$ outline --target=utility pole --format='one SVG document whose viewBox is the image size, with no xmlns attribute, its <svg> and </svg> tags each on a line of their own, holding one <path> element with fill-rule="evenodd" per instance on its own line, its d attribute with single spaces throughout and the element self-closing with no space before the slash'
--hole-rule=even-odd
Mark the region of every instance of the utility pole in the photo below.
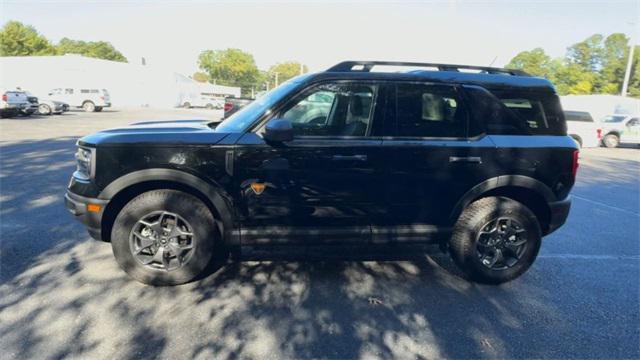
<svg viewBox="0 0 640 360">
<path fill-rule="evenodd" d="M 621 96 L 625 97 L 627 96 L 628 88 L 633 60 L 635 46 L 633 42 L 631 41 L 630 40 L 631 43 L 629 52 L 629 56 L 626 68 L 621 94 Z M 637 76 L 640 76 L 640 74 L 637 74 Z"/>
<path fill-rule="evenodd" d="M 637 22 L 628 22 L 627 24 L 631 25 L 634 30 L 630 35 L 629 41 L 630 45 L 629 55 L 625 73 L 621 94 L 622 98 L 627 96 L 629 82 L 630 80 L 631 71 L 633 60 L 635 45 L 634 41 L 635 35 L 638 30 L 635 26 Z M 638 74 L 635 75 L 638 76 Z"/>
</svg>

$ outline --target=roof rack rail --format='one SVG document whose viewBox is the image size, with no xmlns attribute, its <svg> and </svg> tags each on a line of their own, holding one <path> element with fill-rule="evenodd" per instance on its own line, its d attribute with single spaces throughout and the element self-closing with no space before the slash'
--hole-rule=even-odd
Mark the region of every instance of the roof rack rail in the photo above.
<svg viewBox="0 0 640 360">
<path fill-rule="evenodd" d="M 370 72 L 373 67 L 378 65 L 393 66 L 427 67 L 436 68 L 440 71 L 452 71 L 457 72 L 461 69 L 478 70 L 491 74 L 498 74 L 520 76 L 531 76 L 522 70 L 491 67 L 466 65 L 445 64 L 435 63 L 406 62 L 384 61 L 345 61 L 337 64 L 325 71 L 330 72 Z M 357 66 L 362 67 L 358 69 L 352 69 Z"/>
</svg>

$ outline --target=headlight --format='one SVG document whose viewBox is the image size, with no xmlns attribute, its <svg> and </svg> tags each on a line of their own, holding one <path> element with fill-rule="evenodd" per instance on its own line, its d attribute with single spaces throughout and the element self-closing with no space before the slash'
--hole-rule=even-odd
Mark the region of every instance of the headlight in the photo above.
<svg viewBox="0 0 640 360">
<path fill-rule="evenodd" d="M 75 155 L 77 165 L 77 169 L 74 175 L 77 178 L 84 180 L 89 180 L 93 178 L 95 171 L 95 149 L 83 148 L 79 147 Z"/>
</svg>

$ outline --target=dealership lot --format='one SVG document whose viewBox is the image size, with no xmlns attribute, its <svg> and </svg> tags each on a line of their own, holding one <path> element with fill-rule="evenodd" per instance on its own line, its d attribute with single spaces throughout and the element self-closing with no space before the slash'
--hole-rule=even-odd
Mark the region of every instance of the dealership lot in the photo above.
<svg viewBox="0 0 640 360">
<path fill-rule="evenodd" d="M 221 358 L 232 357 L 267 358 L 443 357 L 560 358 L 639 358 L 640 350 L 640 148 L 584 149 L 569 223 L 545 239 L 539 259 L 528 273 L 513 282 L 498 287 L 472 284 L 462 279 L 447 258 L 431 248 L 339 249 L 247 251 L 241 262 L 223 264 L 198 282 L 171 288 L 152 288 L 129 279 L 116 265 L 109 244 L 94 241 L 64 208 L 62 196 L 73 167 L 74 144 L 78 137 L 97 130 L 149 119 L 220 118 L 221 111 L 195 110 L 114 109 L 100 113 L 70 112 L 60 116 L 0 119 L 0 347 L 8 358 L 72 357 L 95 358 L 155 357 L 172 358 Z"/>
</svg>

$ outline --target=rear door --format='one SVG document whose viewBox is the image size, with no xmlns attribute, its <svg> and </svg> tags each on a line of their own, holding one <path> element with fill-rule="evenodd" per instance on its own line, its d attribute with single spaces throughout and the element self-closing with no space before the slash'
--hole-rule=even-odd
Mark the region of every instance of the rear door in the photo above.
<svg viewBox="0 0 640 360">
<path fill-rule="evenodd" d="M 386 136 L 383 140 L 389 174 L 386 193 L 388 208 L 388 216 L 375 218 L 372 230 L 374 241 L 429 240 L 435 233 L 447 227 L 450 214 L 458 201 L 467 190 L 482 180 L 483 159 L 479 148 L 493 146 L 487 138 L 468 139 L 468 111 L 463 101 L 462 90 L 454 86 L 419 83 L 396 83 L 394 101 L 390 104 L 395 110 L 395 122 L 393 127 L 385 126 Z"/>
</svg>

